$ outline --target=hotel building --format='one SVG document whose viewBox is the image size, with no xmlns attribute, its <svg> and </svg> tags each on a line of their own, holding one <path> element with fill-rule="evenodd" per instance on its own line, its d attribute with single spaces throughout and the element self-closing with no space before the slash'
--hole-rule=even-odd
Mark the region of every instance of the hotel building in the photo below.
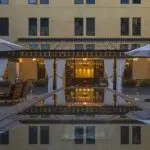
<svg viewBox="0 0 150 150">
<path fill-rule="evenodd" d="M 150 43 L 150 32 L 149 28 L 150 24 L 149 13 L 150 2 L 139 0 L 113 0 L 109 1 L 103 0 L 12 0 L 0 0 L 0 38 L 15 42 L 23 46 L 28 50 L 86 50 L 130 50 Z M 124 117 L 125 113 L 113 113 L 100 115 L 95 112 L 92 116 L 78 116 L 74 115 L 68 116 L 68 123 L 60 123 L 52 119 L 50 113 L 46 117 L 48 118 L 41 117 L 45 107 L 41 111 L 36 111 L 40 109 L 36 107 L 35 111 L 29 110 L 30 114 L 25 114 L 31 119 L 21 119 L 23 126 L 14 129 L 0 136 L 0 149 L 5 150 L 20 150 L 47 149 L 64 150 L 68 148 L 75 149 L 79 148 L 84 149 L 116 150 L 138 150 L 142 149 L 149 150 L 149 140 L 150 130 L 148 126 L 134 120 Z M 111 81 L 112 83 L 113 60 L 102 58 L 95 58 L 91 56 L 91 58 L 70 58 L 62 60 L 56 58 L 57 88 L 63 86 L 68 86 L 83 83 L 84 86 L 99 83 L 101 79 L 108 78 L 109 87 L 112 88 Z M 18 77 L 24 80 L 29 79 L 37 81 L 48 78 L 48 91 L 52 91 L 53 73 L 52 59 L 47 62 L 42 58 L 19 58 L 17 62 L 8 62 L 4 76 L 13 82 Z M 112 95 L 106 96 L 105 90 L 99 90 L 97 91 L 92 88 L 78 88 L 66 92 L 66 95 L 58 94 L 58 99 L 63 99 L 59 104 L 64 100 L 67 106 L 74 105 L 78 106 L 87 104 L 93 107 L 106 105 L 113 105 L 112 101 L 107 102 L 103 99 L 112 99 Z M 124 68 L 121 73 L 117 73 L 117 80 L 119 84 L 119 91 L 121 91 L 121 82 L 120 78 L 135 79 L 150 79 L 150 60 L 141 58 L 139 59 L 122 59 L 117 62 L 118 66 L 121 62 L 120 68 Z M 122 111 L 126 105 L 121 99 L 119 105 Z M 100 120 L 91 123 L 86 122 L 83 118 L 91 120 Z M 137 109 L 134 105 L 131 110 Z M 36 115 L 32 119 L 30 118 L 35 113 Z"/>
</svg>

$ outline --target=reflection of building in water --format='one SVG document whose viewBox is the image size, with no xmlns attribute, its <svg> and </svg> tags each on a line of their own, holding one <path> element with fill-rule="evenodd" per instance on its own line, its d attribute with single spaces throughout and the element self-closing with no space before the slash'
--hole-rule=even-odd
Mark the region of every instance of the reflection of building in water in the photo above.
<svg viewBox="0 0 150 150">
<path fill-rule="evenodd" d="M 66 86 L 77 84 L 75 85 L 82 85 L 82 83 L 88 85 L 93 85 L 97 83 L 101 79 L 99 78 L 104 78 L 104 67 L 103 60 L 91 58 L 85 58 L 81 59 L 77 59 L 67 60 L 66 65 Z"/>
</svg>

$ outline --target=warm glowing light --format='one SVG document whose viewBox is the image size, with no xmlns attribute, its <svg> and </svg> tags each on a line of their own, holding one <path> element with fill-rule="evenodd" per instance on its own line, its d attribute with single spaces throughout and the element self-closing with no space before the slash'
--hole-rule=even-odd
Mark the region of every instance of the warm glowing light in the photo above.
<svg viewBox="0 0 150 150">
<path fill-rule="evenodd" d="M 133 61 L 138 61 L 138 58 L 133 58 Z"/>
<path fill-rule="evenodd" d="M 87 105 L 87 102 L 83 102 L 83 105 Z"/>
<path fill-rule="evenodd" d="M 150 61 L 150 58 L 148 58 L 148 61 Z"/>
<path fill-rule="evenodd" d="M 36 60 L 36 58 L 33 58 L 32 61 L 35 62 Z"/>
<path fill-rule="evenodd" d="M 83 58 L 83 61 L 86 61 L 87 59 L 88 58 Z"/>
<path fill-rule="evenodd" d="M 23 59 L 21 57 L 19 60 L 19 63 L 22 63 L 23 61 Z"/>
</svg>

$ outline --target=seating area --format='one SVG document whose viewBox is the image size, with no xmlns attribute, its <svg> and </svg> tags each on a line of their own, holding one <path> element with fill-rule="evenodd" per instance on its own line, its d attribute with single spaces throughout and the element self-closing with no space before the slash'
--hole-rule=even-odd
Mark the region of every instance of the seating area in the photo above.
<svg viewBox="0 0 150 150">
<path fill-rule="evenodd" d="M 18 81 L 14 84 L 12 84 L 10 85 L 8 90 L 6 91 L 1 92 L 0 95 L 0 106 L 5 105 L 13 105 L 18 103 L 22 101 L 25 101 L 31 89 L 31 87 L 28 81 Z"/>
</svg>

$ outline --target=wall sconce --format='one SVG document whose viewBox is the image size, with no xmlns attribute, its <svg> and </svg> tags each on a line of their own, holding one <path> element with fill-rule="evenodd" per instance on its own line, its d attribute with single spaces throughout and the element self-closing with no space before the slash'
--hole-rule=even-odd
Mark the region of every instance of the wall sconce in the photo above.
<svg viewBox="0 0 150 150">
<path fill-rule="evenodd" d="M 138 61 L 138 58 L 133 58 L 133 61 Z"/>
<path fill-rule="evenodd" d="M 36 58 L 33 58 L 32 61 L 35 62 L 36 62 Z"/>
<path fill-rule="evenodd" d="M 23 61 L 23 59 L 21 58 L 19 58 L 19 63 L 22 63 Z"/>
</svg>

